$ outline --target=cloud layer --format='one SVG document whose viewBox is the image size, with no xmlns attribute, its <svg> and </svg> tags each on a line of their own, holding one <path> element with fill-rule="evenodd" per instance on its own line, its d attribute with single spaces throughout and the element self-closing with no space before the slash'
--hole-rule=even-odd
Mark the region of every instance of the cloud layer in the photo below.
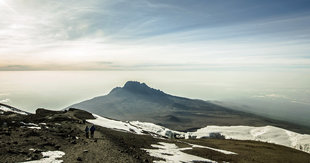
<svg viewBox="0 0 310 163">
<path fill-rule="evenodd" d="M 132 1 L 116 0 L 111 1 L 105 0 L 92 0 L 88 1 L 74 0 L 59 1 L 37 0 L 0 0 L 0 70 L 289 70 L 296 69 L 310 70 L 310 3 L 306 1 L 262 1 L 252 2 L 240 0 L 236 1 L 195 1 L 195 3 L 188 1 L 164 1 L 136 0 Z"/>
</svg>

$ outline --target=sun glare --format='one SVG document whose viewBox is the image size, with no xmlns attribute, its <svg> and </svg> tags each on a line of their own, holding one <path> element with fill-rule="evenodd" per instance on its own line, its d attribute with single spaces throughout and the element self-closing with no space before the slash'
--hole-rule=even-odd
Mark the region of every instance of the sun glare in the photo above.
<svg viewBox="0 0 310 163">
<path fill-rule="evenodd" d="M 4 0 L 0 0 L 0 8 L 5 8 L 14 13 L 16 13 L 16 11 Z"/>
</svg>

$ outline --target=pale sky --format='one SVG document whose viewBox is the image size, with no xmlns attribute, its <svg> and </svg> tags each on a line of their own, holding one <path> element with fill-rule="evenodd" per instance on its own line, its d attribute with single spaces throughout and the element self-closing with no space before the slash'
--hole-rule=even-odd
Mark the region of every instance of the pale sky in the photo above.
<svg viewBox="0 0 310 163">
<path fill-rule="evenodd" d="M 247 71 L 262 70 L 310 70 L 310 0 L 261 0 L 257 1 L 239 0 L 197 0 L 193 1 L 187 0 L 87 0 L 0 0 L 0 70 L 152 70 L 243 70 Z"/>
</svg>

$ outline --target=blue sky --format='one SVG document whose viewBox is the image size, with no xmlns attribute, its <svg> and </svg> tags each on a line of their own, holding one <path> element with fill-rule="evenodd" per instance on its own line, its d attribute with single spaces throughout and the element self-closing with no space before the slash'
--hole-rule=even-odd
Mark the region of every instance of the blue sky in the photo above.
<svg viewBox="0 0 310 163">
<path fill-rule="evenodd" d="M 310 67 L 310 1 L 266 0 L 255 1 L 249 0 L 236 0 L 232 1 L 218 0 L 197 0 L 193 1 L 187 0 L 133 0 L 129 1 L 121 0 L 91 0 L 87 1 L 77 0 L 52 1 L 44 0 L 0 0 L 0 70 L 199 70 L 203 71 L 214 70 L 262 71 L 271 70 L 289 70 L 308 71 Z"/>
</svg>

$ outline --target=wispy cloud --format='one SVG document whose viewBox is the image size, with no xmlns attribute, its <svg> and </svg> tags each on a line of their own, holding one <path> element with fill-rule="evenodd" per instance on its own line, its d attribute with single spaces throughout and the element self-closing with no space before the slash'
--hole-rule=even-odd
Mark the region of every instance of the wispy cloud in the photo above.
<svg viewBox="0 0 310 163">
<path fill-rule="evenodd" d="M 119 0 L 63 1 L 33 0 L 29 1 L 15 0 L 10 1 L 2 0 L 0 4 L 0 70 L 151 70 L 206 70 L 219 69 L 257 70 L 274 69 L 279 70 L 310 69 L 310 27 L 310 6 L 307 2 L 301 1 L 292 2 L 288 1 L 274 2 L 247 2 L 243 1 L 229 2 L 198 1 L 194 3 L 186 1 L 155 1 L 141 0 L 129 1 Z"/>
</svg>

